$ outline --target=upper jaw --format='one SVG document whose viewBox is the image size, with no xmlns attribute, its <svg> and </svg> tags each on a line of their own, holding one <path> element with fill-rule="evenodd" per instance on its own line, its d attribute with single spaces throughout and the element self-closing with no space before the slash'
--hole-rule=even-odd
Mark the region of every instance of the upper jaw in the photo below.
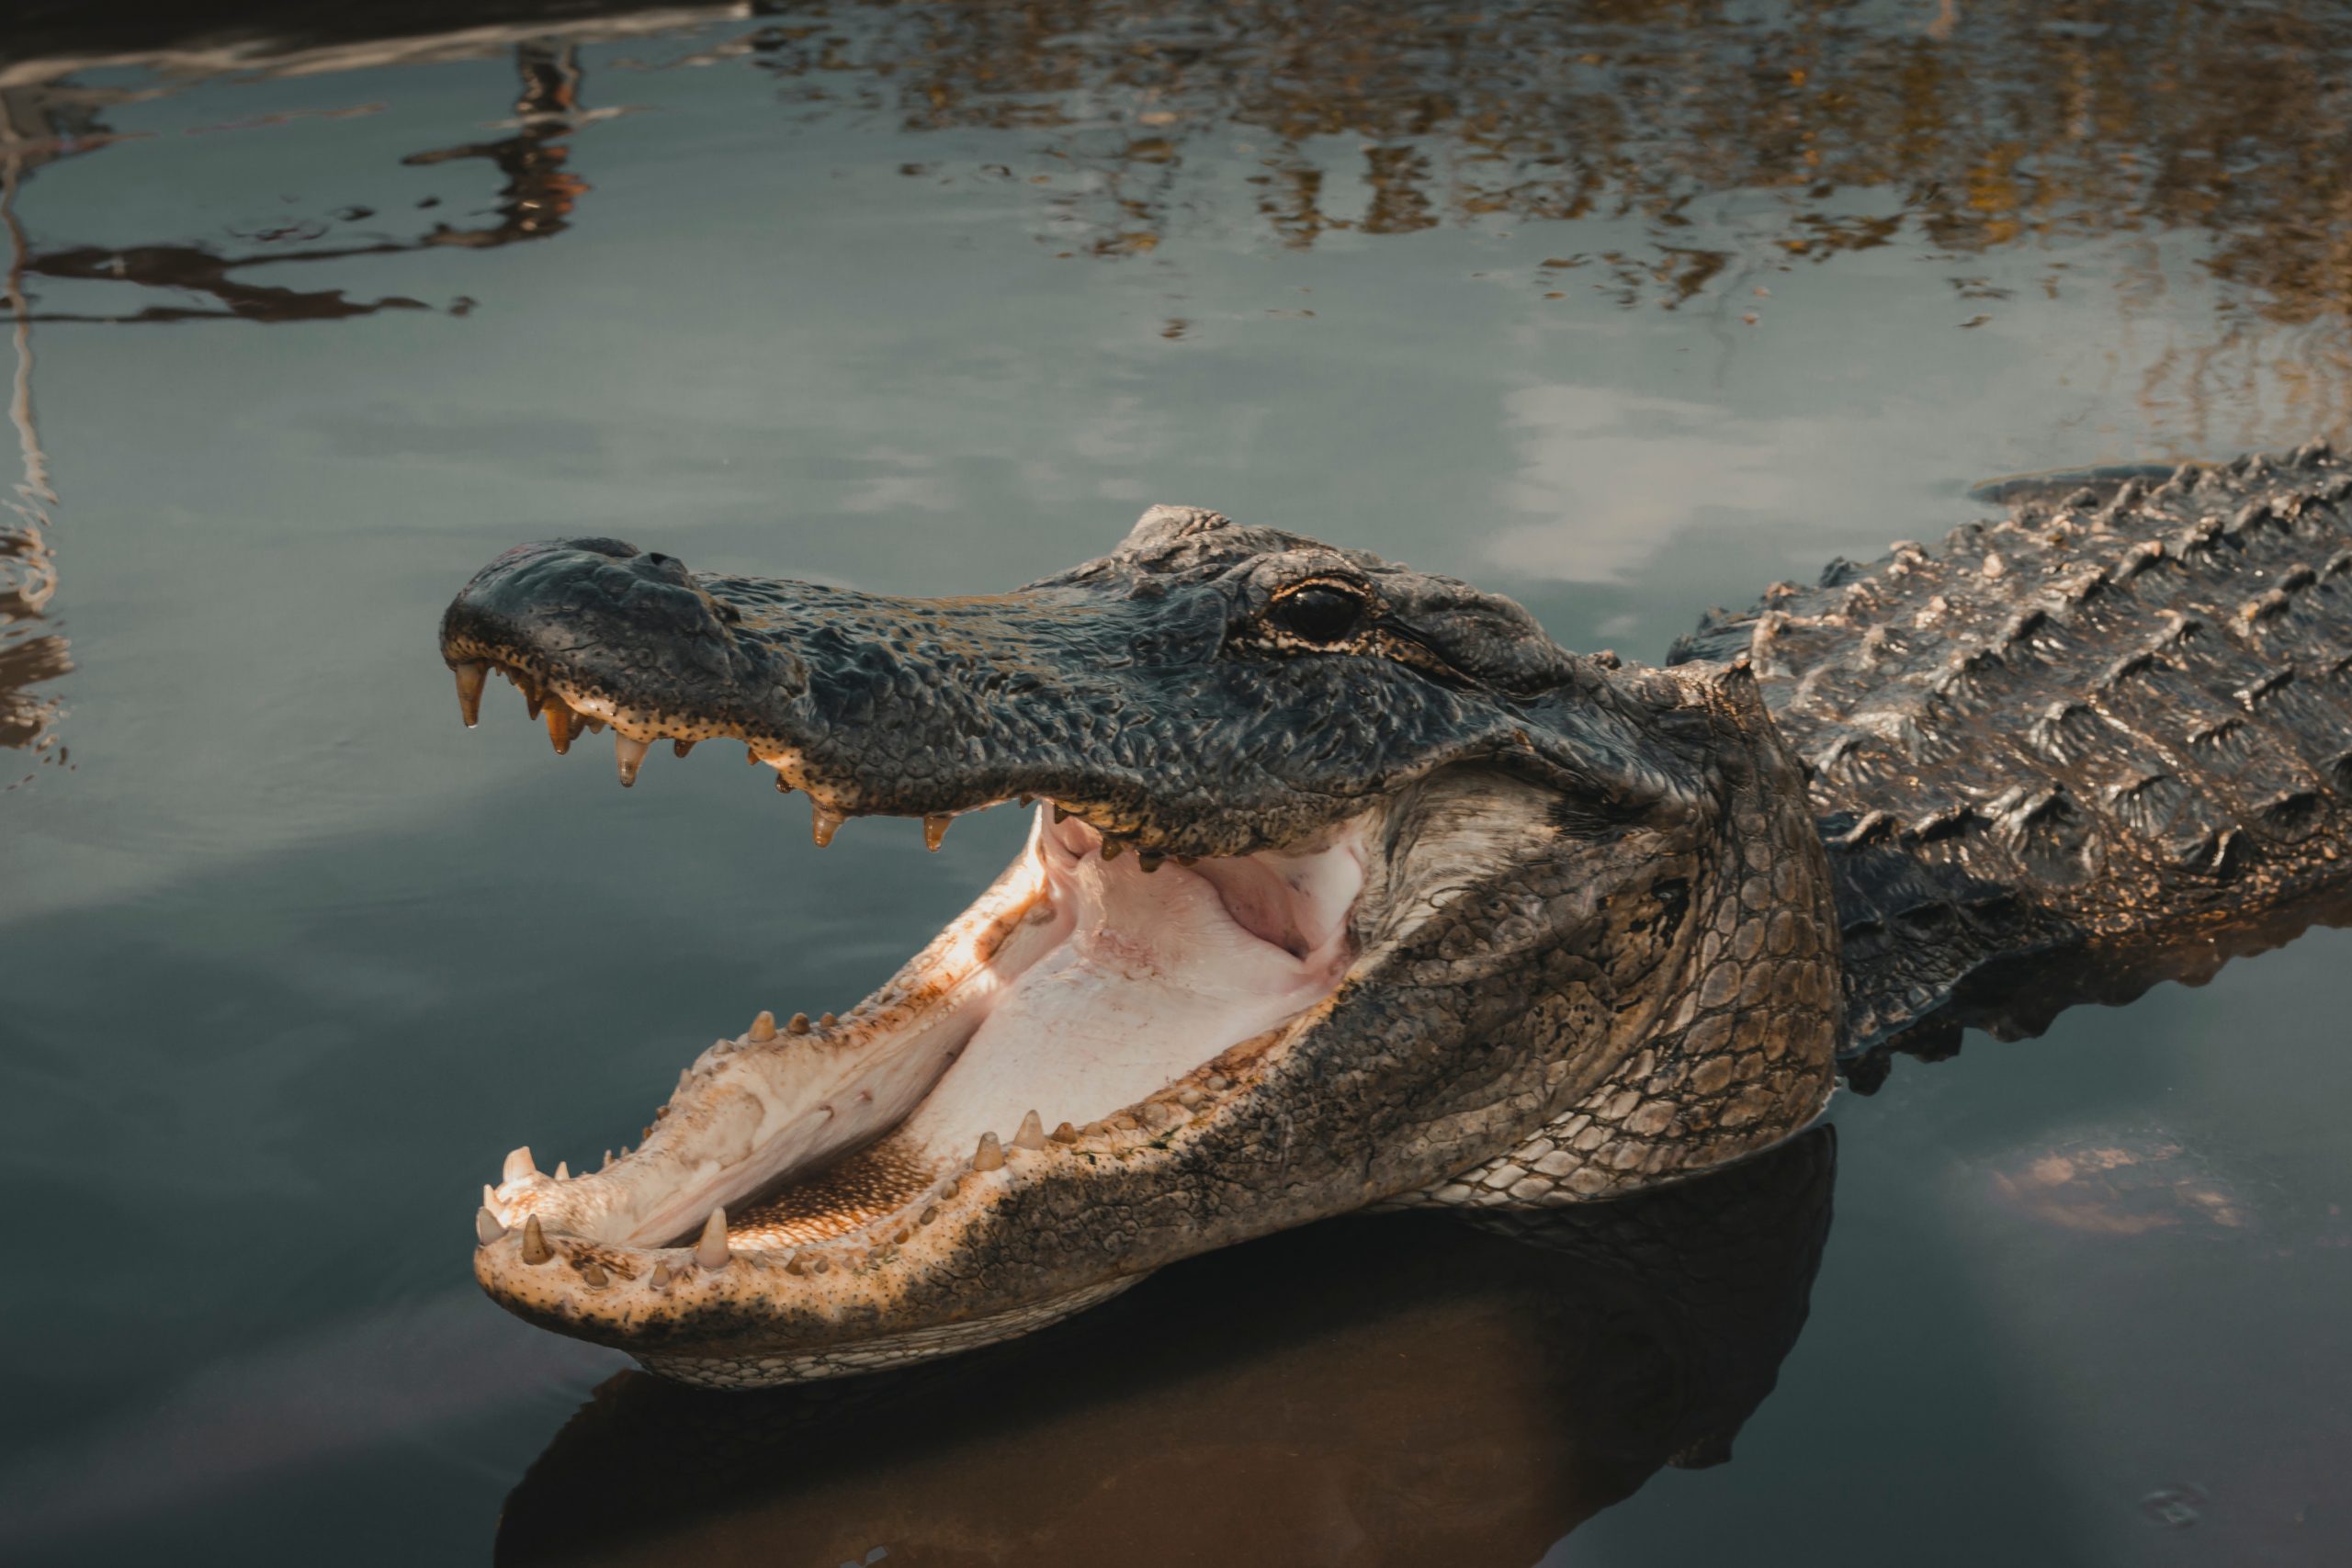
<svg viewBox="0 0 2352 1568">
<path fill-rule="evenodd" d="M 924 816 L 938 831 L 955 816 L 1026 795 L 1052 800 L 1124 846 L 1152 856 L 1234 857 L 1308 840 L 1438 767 L 1525 753 L 1527 729 L 1505 709 L 1438 688 L 1379 660 L 1277 659 L 1254 663 L 1225 654 L 1232 585 L 1214 581 L 1152 587 L 1076 576 L 1009 594 L 938 600 L 891 598 L 778 580 L 695 576 L 673 558 L 601 538 L 526 546 L 499 558 L 465 586 L 442 621 L 442 655 L 476 694 L 492 669 L 516 682 L 564 750 L 583 728 L 613 728 L 624 784 L 632 781 L 650 743 L 734 739 L 775 771 L 779 787 L 808 794 L 820 842 L 853 815 Z M 1350 715 L 1382 714 L 1376 734 Z"/>
</svg>

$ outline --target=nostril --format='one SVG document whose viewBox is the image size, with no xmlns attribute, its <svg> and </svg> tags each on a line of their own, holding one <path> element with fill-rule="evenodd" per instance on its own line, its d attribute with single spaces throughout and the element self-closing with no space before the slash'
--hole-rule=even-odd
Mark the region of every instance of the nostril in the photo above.
<svg viewBox="0 0 2352 1568">
<path fill-rule="evenodd" d="M 695 579 L 681 559 L 665 553 L 654 551 L 640 553 L 631 564 L 644 574 L 676 586 L 693 587 Z"/>
</svg>

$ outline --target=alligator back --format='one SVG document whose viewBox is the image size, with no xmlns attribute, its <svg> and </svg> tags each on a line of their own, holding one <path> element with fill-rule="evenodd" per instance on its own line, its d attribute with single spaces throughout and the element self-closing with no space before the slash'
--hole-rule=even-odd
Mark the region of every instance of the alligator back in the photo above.
<svg viewBox="0 0 2352 1568">
<path fill-rule="evenodd" d="M 2254 456 L 2220 468 L 2185 467 L 2161 480 L 2103 478 L 2053 502 L 2034 491 L 2000 521 L 1966 525 L 1933 548 L 1903 542 L 1871 565 L 1835 561 L 1814 589 L 1778 584 L 1749 612 L 1711 615 L 1671 659 L 1748 659 L 1777 721 L 1803 758 L 1835 877 L 1844 942 L 1851 1051 L 1954 1032 L 1961 1022 L 2030 1033 L 2070 999 L 2122 999 L 2190 952 L 2212 955 L 2278 941 L 2330 908 L 2352 864 L 2352 468 L 2318 443 L 2280 460 Z"/>
</svg>

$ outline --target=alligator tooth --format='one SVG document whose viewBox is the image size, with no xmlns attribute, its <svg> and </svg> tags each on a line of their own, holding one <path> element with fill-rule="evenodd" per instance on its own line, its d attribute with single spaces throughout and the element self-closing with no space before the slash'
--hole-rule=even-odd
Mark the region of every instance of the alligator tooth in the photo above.
<svg viewBox="0 0 2352 1568">
<path fill-rule="evenodd" d="M 1075 1144 L 1079 1139 L 1079 1134 L 1071 1122 L 1065 1121 L 1059 1124 L 1050 1135 L 1053 1141 L 1066 1145 Z"/>
<path fill-rule="evenodd" d="M 710 1213 L 695 1250 L 695 1260 L 704 1269 L 716 1270 L 726 1267 L 731 1257 L 727 1236 L 724 1207 L 715 1207 Z"/>
<path fill-rule="evenodd" d="M 1106 837 L 1102 843 L 1101 857 L 1105 863 L 1118 858 L 1125 846 L 1121 840 Z"/>
<path fill-rule="evenodd" d="M 805 1012 L 796 1012 L 786 1025 L 787 1032 L 795 1035 L 806 1035 L 810 1031 L 810 1020 Z"/>
<path fill-rule="evenodd" d="M 836 1015 L 829 1011 L 822 1014 L 818 1021 L 820 1027 L 830 1030 L 835 1027 L 838 1021 Z"/>
<path fill-rule="evenodd" d="M 746 744 L 746 757 L 747 764 L 753 766 L 760 765 L 763 761 L 755 750 Z"/>
<path fill-rule="evenodd" d="M 820 803 L 812 795 L 812 834 L 816 845 L 820 848 L 828 847 L 834 835 L 846 820 L 845 816 Z"/>
<path fill-rule="evenodd" d="M 1034 800 L 1034 796 L 1026 792 L 1019 795 L 1019 807 L 1023 809 L 1030 807 Z"/>
<path fill-rule="evenodd" d="M 753 1043 L 764 1043 L 774 1040 L 777 1033 L 775 1017 L 772 1011 L 764 1010 L 756 1014 L 748 1032 L 748 1039 Z"/>
<path fill-rule="evenodd" d="M 554 1173 L 554 1179 L 560 1182 L 570 1180 L 570 1174 L 567 1163 L 560 1160 Z"/>
<path fill-rule="evenodd" d="M 777 793 L 787 795 L 793 793 L 793 785 L 779 773 L 775 780 L 775 788 Z"/>
<path fill-rule="evenodd" d="M 527 716 L 535 720 L 541 718 L 546 696 L 542 690 L 535 685 L 525 685 L 518 682 L 518 686 L 525 697 Z"/>
<path fill-rule="evenodd" d="M 673 1277 L 668 1263 L 664 1260 L 656 1263 L 650 1277 L 650 1285 L 656 1289 L 667 1289 L 672 1282 Z"/>
<path fill-rule="evenodd" d="M 605 721 L 592 715 L 575 714 L 576 722 L 572 733 L 575 739 L 582 725 L 591 733 L 601 734 L 605 727 Z"/>
<path fill-rule="evenodd" d="M 696 743 L 694 739 L 678 739 L 673 741 L 673 755 L 680 759 L 686 758 Z"/>
<path fill-rule="evenodd" d="M 560 755 L 568 753 L 573 734 L 571 711 L 560 695 L 549 692 L 544 709 L 544 716 L 552 748 Z"/>
<path fill-rule="evenodd" d="M 1003 1152 L 998 1134 L 992 1131 L 981 1134 L 971 1168 L 978 1171 L 992 1171 L 1002 1168 L 1004 1161 Z"/>
<path fill-rule="evenodd" d="M 1043 1148 L 1046 1141 L 1041 1117 L 1035 1109 L 1026 1112 L 1012 1140 L 1013 1146 L 1025 1150 L 1038 1150 Z"/>
<path fill-rule="evenodd" d="M 537 1215 L 534 1213 L 526 1222 L 521 1247 L 521 1258 L 526 1264 L 536 1265 L 548 1261 L 553 1255 L 548 1245 Z"/>
<path fill-rule="evenodd" d="M 485 1183 L 482 1190 L 482 1202 L 484 1207 L 495 1213 L 497 1206 L 495 1191 L 492 1185 Z"/>
<path fill-rule="evenodd" d="M 1053 820 L 1057 825 L 1075 814 L 1057 802 L 1053 807 Z"/>
<path fill-rule="evenodd" d="M 592 1258 L 582 1261 L 578 1267 L 578 1272 L 584 1282 L 593 1287 L 601 1287 L 609 1283 L 609 1276 L 597 1261 Z"/>
<path fill-rule="evenodd" d="M 506 1156 L 503 1171 L 503 1181 L 508 1182 L 521 1180 L 538 1174 L 528 1145 L 516 1148 Z"/>
<path fill-rule="evenodd" d="M 1161 853 L 1151 852 L 1137 851 L 1137 860 L 1141 870 L 1146 873 L 1156 873 L 1164 863 L 1166 857 Z"/>
<path fill-rule="evenodd" d="M 632 787 L 640 765 L 649 750 L 649 742 L 632 739 L 615 729 L 615 748 L 619 781 L 624 787 Z"/>
<path fill-rule="evenodd" d="M 939 850 L 953 819 L 951 815 L 944 814 L 926 815 L 923 820 L 923 830 L 927 849 L 934 853 Z"/>
<path fill-rule="evenodd" d="M 504 1236 L 506 1230 L 488 1207 L 484 1206 L 478 1210 L 476 1224 L 478 1245 L 485 1247 L 494 1244 Z"/>
<path fill-rule="evenodd" d="M 613 1162 L 614 1158 L 613 1151 L 608 1148 L 604 1153 L 602 1165 L 599 1169 L 609 1168 Z"/>
<path fill-rule="evenodd" d="M 467 728 L 475 728 L 479 722 L 481 700 L 489 668 L 485 661 L 467 660 L 453 666 L 463 721 Z"/>
</svg>

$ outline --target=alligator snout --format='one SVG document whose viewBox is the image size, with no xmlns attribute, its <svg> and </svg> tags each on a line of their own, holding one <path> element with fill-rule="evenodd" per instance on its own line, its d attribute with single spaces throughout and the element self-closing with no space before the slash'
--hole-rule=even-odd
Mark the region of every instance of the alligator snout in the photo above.
<svg viewBox="0 0 2352 1568">
<path fill-rule="evenodd" d="M 710 590 L 680 558 L 615 538 L 595 536 L 525 545 L 498 558 L 470 581 L 446 612 L 442 629 L 445 656 L 456 664 L 478 661 L 526 676 L 540 687 L 561 686 L 582 695 L 588 717 L 611 722 L 650 701 L 664 715 L 692 705 L 707 710 L 715 693 L 740 705 L 771 710 L 808 691 L 810 671 L 786 639 L 744 631 L 742 608 Z"/>
</svg>

